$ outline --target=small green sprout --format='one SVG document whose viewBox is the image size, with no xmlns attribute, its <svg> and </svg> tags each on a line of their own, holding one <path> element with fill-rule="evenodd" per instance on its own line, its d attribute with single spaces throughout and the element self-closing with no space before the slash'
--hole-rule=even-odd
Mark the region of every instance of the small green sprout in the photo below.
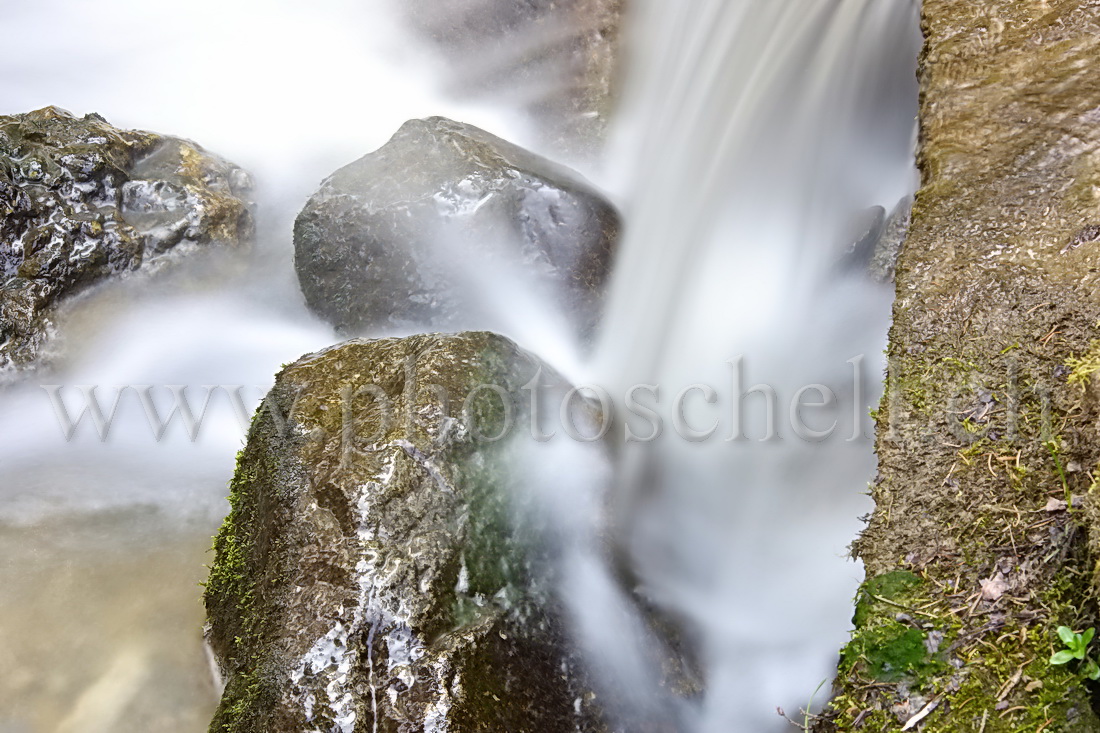
<svg viewBox="0 0 1100 733">
<path fill-rule="evenodd" d="M 1082 662 L 1080 669 L 1081 674 L 1091 680 L 1100 680 L 1100 666 L 1088 653 L 1088 647 L 1095 635 L 1095 628 L 1090 628 L 1082 634 L 1078 633 L 1067 627 L 1063 626 L 1057 628 L 1057 634 L 1067 648 L 1054 654 L 1049 661 L 1053 665 L 1064 665 L 1075 660 Z"/>
<path fill-rule="evenodd" d="M 1059 438 L 1054 438 L 1043 443 L 1053 459 L 1061 484 L 1069 512 L 1074 512 L 1072 494 L 1060 459 L 1061 447 L 1061 443 Z"/>
</svg>

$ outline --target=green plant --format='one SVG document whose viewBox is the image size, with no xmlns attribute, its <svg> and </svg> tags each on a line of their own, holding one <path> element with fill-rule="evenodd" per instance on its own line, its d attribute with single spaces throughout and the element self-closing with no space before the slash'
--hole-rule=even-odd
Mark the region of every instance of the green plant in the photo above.
<svg viewBox="0 0 1100 733">
<path fill-rule="evenodd" d="M 1056 471 L 1061 483 L 1068 511 L 1073 513 L 1073 507 L 1072 494 L 1060 459 L 1061 445 L 1059 437 L 1043 442 L 1055 463 Z"/>
<path fill-rule="evenodd" d="M 814 699 L 828 680 L 824 679 L 817 687 L 811 695 L 804 712 L 804 719 L 803 730 L 807 731 L 811 731 L 811 720 L 812 716 L 811 711 Z"/>
<path fill-rule="evenodd" d="M 1059 626 L 1056 633 L 1067 648 L 1054 654 L 1049 662 L 1053 665 L 1063 665 L 1075 660 L 1081 662 L 1079 670 L 1082 675 L 1092 680 L 1100 680 L 1100 666 L 1088 653 L 1088 647 L 1095 634 L 1095 628 L 1090 628 L 1083 633 L 1076 633 L 1068 627 Z"/>
<path fill-rule="evenodd" d="M 1079 357 L 1070 358 L 1065 364 L 1071 371 L 1068 380 L 1069 384 L 1085 388 L 1093 375 L 1100 370 L 1100 340 L 1092 342 L 1088 351 Z"/>
</svg>

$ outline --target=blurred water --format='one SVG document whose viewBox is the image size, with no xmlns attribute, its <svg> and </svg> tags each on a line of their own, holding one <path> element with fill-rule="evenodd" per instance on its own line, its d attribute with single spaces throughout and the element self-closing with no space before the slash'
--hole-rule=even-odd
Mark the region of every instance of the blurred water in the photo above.
<svg viewBox="0 0 1100 733">
<path fill-rule="evenodd" d="M 889 209 L 917 185 L 912 161 L 917 95 L 915 70 L 920 41 L 916 2 L 869 0 L 730 0 L 675 3 L 639 0 L 627 56 L 633 60 L 609 171 L 621 181 L 628 225 L 590 378 L 619 400 L 630 385 L 661 385 L 640 399 L 666 416 L 662 440 L 622 445 L 612 488 L 616 542 L 633 569 L 636 589 L 682 627 L 700 659 L 708 692 L 696 705 L 664 707 L 678 728 L 705 733 L 783 729 L 776 706 L 795 712 L 833 671 L 851 621 L 851 600 L 862 571 L 843 556 L 871 504 L 862 493 L 874 470 L 869 409 L 878 403 L 892 288 L 839 268 L 837 243 L 858 211 L 877 204 Z M 605 633 L 608 601 L 594 605 L 589 598 L 620 598 L 613 570 L 583 556 L 575 558 L 574 611 L 596 659 L 632 679 L 627 707 L 647 710 L 660 696 L 637 671 L 640 651 Z M 697 431 L 720 425 L 710 440 L 690 442 L 673 431 L 674 397 L 692 384 L 713 387 L 713 406 L 696 390 L 683 414 Z M 763 393 L 744 397 L 744 438 L 734 439 L 737 396 L 762 382 L 776 394 L 776 436 L 770 440 Z M 827 385 L 837 402 L 827 409 L 790 408 L 802 386 Z M 836 420 L 833 436 L 823 439 L 795 430 L 794 416 L 819 433 Z M 624 415 L 641 437 L 651 432 L 644 421 Z M 731 360 L 740 359 L 743 383 L 737 384 Z M 816 386 L 804 402 L 819 402 Z"/>
<path fill-rule="evenodd" d="M 75 418 L 82 399 L 75 386 L 95 384 L 106 408 L 117 385 L 185 385 L 197 412 L 207 385 L 218 385 L 197 441 L 176 421 L 157 442 L 135 391 L 124 391 L 109 438 L 102 440 L 86 420 L 67 442 L 45 392 L 34 382 L 0 394 L 0 649 L 10 663 L 0 670 L 0 731 L 202 731 L 217 701 L 201 646 L 200 582 L 245 420 L 280 364 L 333 342 L 336 335 L 305 312 L 291 266 L 290 221 L 324 175 L 381 144 L 408 118 L 441 114 L 472 123 L 524 145 L 537 139 L 520 114 L 501 101 L 485 108 L 438 96 L 420 48 L 393 17 L 390 1 L 201 0 L 173 5 L 127 0 L 0 2 L 6 50 L 0 61 L 0 114 L 54 104 L 79 114 L 96 111 L 117 125 L 187 136 L 255 173 L 261 232 L 255 254 L 242 265 L 211 255 L 164 276 L 102 288 L 62 325 L 69 357 L 53 377 Z M 827 250 L 853 211 L 872 204 L 890 205 L 910 188 L 917 28 L 908 0 L 638 0 L 629 33 L 627 89 L 609 155 L 587 172 L 623 202 L 629 226 L 596 359 L 585 361 L 563 335 L 559 318 L 527 294 L 486 283 L 486 303 L 500 315 L 493 324 L 579 380 L 598 381 L 618 396 L 635 383 L 662 384 L 666 404 L 683 387 L 701 381 L 722 390 L 731 379 L 727 361 L 744 353 L 748 385 L 767 380 L 788 400 L 797 386 L 821 381 L 847 396 L 851 357 L 867 354 L 862 413 L 874 402 L 891 293 L 856 277 L 837 277 Z M 859 569 L 840 558 L 867 506 L 859 491 L 874 469 L 869 440 L 847 442 L 853 419 L 829 442 L 724 443 L 727 424 L 713 441 L 697 445 L 671 439 L 622 448 L 616 475 L 559 453 L 551 484 L 563 522 L 578 515 L 572 497 L 613 484 L 619 547 L 634 561 L 644 593 L 684 625 L 700 653 L 712 693 L 696 706 L 673 712 L 681 725 L 703 732 L 761 731 L 779 723 L 774 706 L 795 707 L 828 675 L 845 630 Z M 629 623 L 630 606 L 599 555 L 580 551 L 569 558 L 568 590 L 576 600 L 577 624 L 604 672 L 635 680 L 642 695 L 655 698 Z M 698 402 L 689 417 L 699 426 L 729 409 L 728 388 L 714 407 Z M 153 397 L 165 417 L 171 396 L 162 388 Z"/>
</svg>

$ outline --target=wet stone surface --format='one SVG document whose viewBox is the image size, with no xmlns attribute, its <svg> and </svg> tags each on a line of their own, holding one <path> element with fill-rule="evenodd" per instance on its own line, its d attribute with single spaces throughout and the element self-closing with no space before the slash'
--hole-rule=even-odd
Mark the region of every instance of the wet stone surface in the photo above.
<svg viewBox="0 0 1100 733">
<path fill-rule="evenodd" d="M 538 373 L 540 362 L 503 338 L 486 332 L 348 342 L 300 359 L 280 372 L 266 408 L 257 413 L 231 485 L 232 511 L 219 534 L 206 597 L 210 642 L 228 682 L 212 731 L 378 731 L 558 733 L 606 730 L 565 637 L 561 612 L 554 603 L 540 528 L 521 522 L 510 478 L 508 441 L 484 442 L 475 436 L 498 434 L 505 412 L 497 393 L 466 400 L 479 384 L 493 384 L 519 399 L 513 410 L 518 425 L 526 424 L 522 387 Z"/>
<path fill-rule="evenodd" d="M 115 128 L 96 114 L 78 118 L 65 111 L 50 107 L 21 115 L 0 116 L 0 373 L 11 374 L 45 356 L 53 330 L 52 315 L 62 302 L 98 283 L 168 260 L 165 255 L 214 244 L 240 246 L 250 241 L 254 226 L 247 196 L 252 184 L 246 172 L 186 140 Z"/>
<path fill-rule="evenodd" d="M 426 330 L 458 330 L 483 326 L 483 318 L 525 306 L 518 299 L 532 298 L 527 305 L 545 311 L 564 311 L 578 333 L 590 334 L 596 326 L 620 224 L 616 210 L 579 175 L 472 126 L 441 118 L 408 121 L 384 147 L 333 173 L 306 205 L 295 223 L 295 263 L 308 307 L 348 334 L 387 335 Z M 484 295 L 491 291 L 509 294 L 515 302 L 485 302 Z"/>
</svg>

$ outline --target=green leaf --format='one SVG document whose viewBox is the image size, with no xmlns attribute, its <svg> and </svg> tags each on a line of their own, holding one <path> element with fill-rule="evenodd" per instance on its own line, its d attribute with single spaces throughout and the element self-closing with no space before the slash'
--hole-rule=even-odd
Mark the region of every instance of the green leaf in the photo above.
<svg viewBox="0 0 1100 733">
<path fill-rule="evenodd" d="M 1071 628 L 1064 626 L 1057 627 L 1057 635 L 1067 647 L 1073 647 L 1079 636 Z"/>
<path fill-rule="evenodd" d="M 1049 661 L 1053 665 L 1063 665 L 1075 659 L 1074 653 L 1064 650 L 1054 654 Z"/>
<path fill-rule="evenodd" d="M 1082 634 L 1082 644 L 1087 647 L 1088 645 L 1093 639 L 1095 635 L 1095 628 L 1090 628 Z"/>
<path fill-rule="evenodd" d="M 1084 675 L 1093 681 L 1100 680 L 1100 668 L 1094 660 L 1088 659 L 1084 669 Z"/>
</svg>

